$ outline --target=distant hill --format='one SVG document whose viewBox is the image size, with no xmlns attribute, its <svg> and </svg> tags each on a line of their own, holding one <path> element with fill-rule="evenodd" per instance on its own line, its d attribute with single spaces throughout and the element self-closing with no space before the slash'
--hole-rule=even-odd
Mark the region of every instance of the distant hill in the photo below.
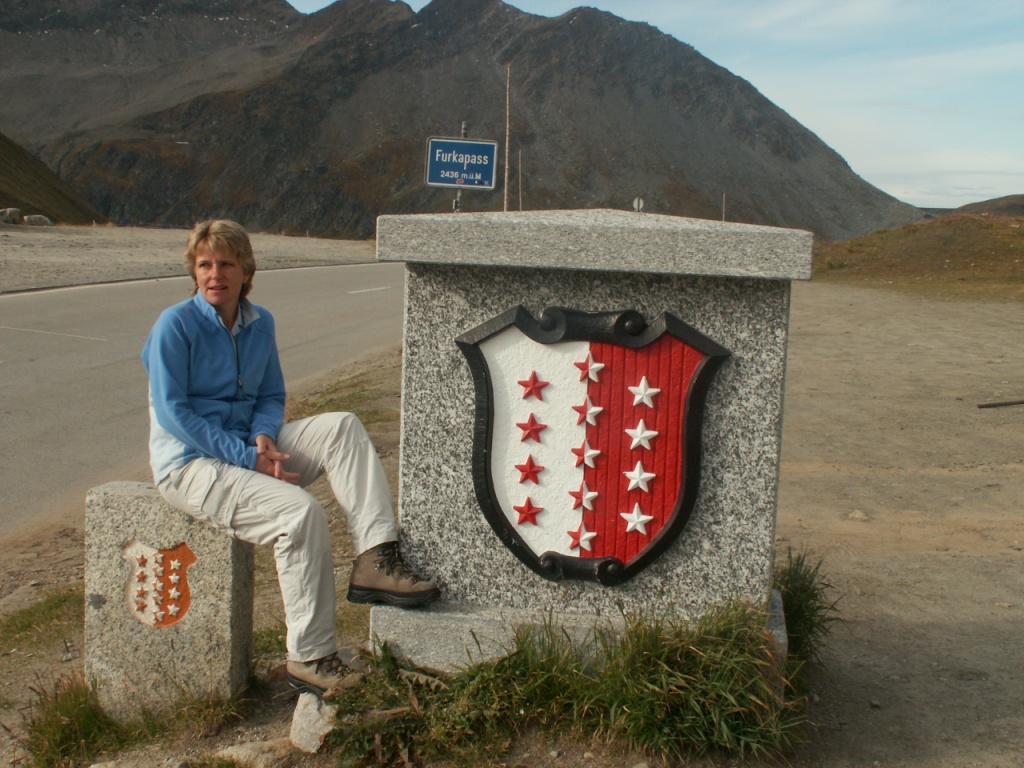
<svg viewBox="0 0 1024 768">
<path fill-rule="evenodd" d="M 842 239 L 921 219 L 924 213 L 887 195 L 858 177 L 840 156 L 746 82 L 656 28 L 583 7 L 553 19 L 527 14 L 498 0 L 435 0 L 418 12 L 392 0 L 344 0 L 306 17 L 282 0 L 10 0 L 0 6 L 0 129 L 27 146 L 117 223 L 183 226 L 208 215 L 231 215 L 256 230 L 370 237 L 380 213 L 451 211 L 451 192 L 423 185 L 425 138 L 457 135 L 464 119 L 471 137 L 505 140 L 506 73 L 511 65 L 510 207 L 532 209 L 601 207 L 624 208 L 639 194 L 650 212 L 717 218 L 739 221 L 808 229 L 827 239 Z M 463 210 L 501 210 L 503 190 L 463 194 Z"/>
<path fill-rule="evenodd" d="M 987 214 L 1019 217 L 1024 215 L 1024 194 L 1006 196 L 994 199 L 966 205 L 956 209 L 956 213 L 973 214 Z"/>
<path fill-rule="evenodd" d="M 814 279 L 832 280 L 898 288 L 942 298 L 981 298 L 1024 299 L 1024 216 L 954 213 L 930 221 L 911 224 L 845 241 L 816 244 L 814 256 Z"/>
<path fill-rule="evenodd" d="M 72 224 L 106 223 L 107 219 L 90 205 L 84 198 L 59 179 L 44 163 L 0 132 L 0 208 L 20 208 L 23 215 L 42 214 L 54 221 Z"/>
</svg>

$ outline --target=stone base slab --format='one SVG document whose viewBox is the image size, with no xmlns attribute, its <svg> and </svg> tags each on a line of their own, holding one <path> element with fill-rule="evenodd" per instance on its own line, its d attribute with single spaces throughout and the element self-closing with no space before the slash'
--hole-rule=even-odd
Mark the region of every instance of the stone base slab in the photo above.
<svg viewBox="0 0 1024 768">
<path fill-rule="evenodd" d="M 576 642 L 584 643 L 591 639 L 594 627 L 622 631 L 625 621 L 618 615 L 613 617 L 584 614 L 555 613 L 538 610 L 485 607 L 436 603 L 423 609 L 407 610 L 385 605 L 376 605 L 371 609 L 370 636 L 373 643 L 387 642 L 397 657 L 420 667 L 450 673 L 473 664 L 500 657 L 514 648 L 516 630 L 526 626 L 542 627 L 552 622 Z M 777 590 L 772 590 L 768 611 L 768 627 L 780 656 L 784 658 L 789 646 L 781 595 Z"/>
</svg>

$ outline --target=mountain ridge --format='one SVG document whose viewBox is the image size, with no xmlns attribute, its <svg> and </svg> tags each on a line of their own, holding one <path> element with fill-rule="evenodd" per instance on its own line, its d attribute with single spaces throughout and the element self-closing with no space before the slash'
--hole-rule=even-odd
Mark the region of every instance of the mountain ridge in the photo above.
<svg viewBox="0 0 1024 768">
<path fill-rule="evenodd" d="M 423 185 L 423 148 L 428 135 L 456 135 L 466 119 L 473 137 L 504 141 L 506 73 L 511 66 L 511 202 L 530 208 L 626 207 L 635 196 L 644 197 L 651 212 L 719 218 L 723 207 L 729 220 L 809 229 L 831 240 L 920 219 L 925 214 L 860 180 L 841 157 L 751 86 L 687 45 L 649 26 L 583 7 L 554 18 L 530 15 L 498 0 L 435 0 L 415 14 L 406 4 L 389 0 L 343 0 L 306 17 L 280 0 L 221 0 L 217 17 L 191 0 L 131 0 L 132 13 L 150 9 L 150 17 L 108 14 L 105 28 L 122 30 L 120 48 L 90 40 L 86 28 L 47 35 L 36 26 L 21 57 L 0 55 L 0 100 L 0 129 L 20 140 L 112 219 L 124 223 L 186 226 L 199 217 L 224 214 L 265 230 L 353 237 L 372 237 L 377 214 L 450 210 L 452 193 Z M 464 194 L 463 210 L 500 210 L 502 193 Z M 32 67 L 49 74 L 56 87 L 42 96 L 26 89 L 25 72 Z M 56 35 L 81 74 L 73 77 L 59 61 L 46 65 Z M 46 0 L 46 8 L 92 7 L 99 0 Z M 10 13 L 0 16 L 0 44 L 12 35 Z M 174 48 L 189 28 L 190 57 Z"/>
</svg>

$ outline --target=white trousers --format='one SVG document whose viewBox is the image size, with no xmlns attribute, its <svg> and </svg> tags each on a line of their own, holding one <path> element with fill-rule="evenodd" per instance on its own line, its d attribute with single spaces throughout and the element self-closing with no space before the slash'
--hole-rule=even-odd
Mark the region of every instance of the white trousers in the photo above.
<svg viewBox="0 0 1024 768">
<path fill-rule="evenodd" d="M 302 488 L 326 473 L 333 492 L 344 512 L 357 555 L 382 543 L 398 539 L 390 490 L 380 460 L 361 422 L 351 413 L 327 413 L 283 425 L 276 443 L 279 451 L 291 455 L 284 468 L 299 474 L 301 487 L 211 458 L 197 458 L 164 479 L 157 488 L 170 504 L 244 541 L 262 545 L 273 543 L 287 626 L 287 659 L 306 662 L 335 652 L 336 595 L 328 520 L 320 503 Z"/>
</svg>

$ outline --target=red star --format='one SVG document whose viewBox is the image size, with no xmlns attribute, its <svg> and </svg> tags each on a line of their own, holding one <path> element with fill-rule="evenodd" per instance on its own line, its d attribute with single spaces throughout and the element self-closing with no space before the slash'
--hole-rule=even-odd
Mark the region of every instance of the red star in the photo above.
<svg viewBox="0 0 1024 768">
<path fill-rule="evenodd" d="M 513 509 L 519 513 L 518 525 L 521 525 L 527 522 L 537 526 L 536 515 L 544 509 L 533 505 L 529 496 L 522 506 L 513 506 Z"/>
<path fill-rule="evenodd" d="M 582 404 L 570 407 L 578 414 L 577 424 L 582 424 L 584 421 L 589 424 L 596 425 L 596 416 L 605 409 L 594 405 L 588 395 Z"/>
<path fill-rule="evenodd" d="M 518 384 L 524 387 L 523 399 L 527 399 L 532 396 L 536 397 L 539 400 L 543 400 L 542 391 L 544 387 L 548 386 L 549 382 L 538 380 L 536 371 L 532 371 L 528 379 L 518 381 Z"/>
<path fill-rule="evenodd" d="M 574 499 L 573 508 L 574 510 L 582 506 L 587 510 L 593 510 L 593 499 L 597 497 L 598 493 L 590 490 L 584 481 L 578 490 L 568 492 Z"/>
<path fill-rule="evenodd" d="M 520 441 L 525 441 L 530 438 L 539 444 L 541 441 L 539 433 L 547 427 L 547 425 L 537 422 L 532 412 L 526 422 L 518 423 L 515 425 L 524 431 Z"/>
<path fill-rule="evenodd" d="M 596 382 L 599 380 L 599 373 L 606 365 L 596 362 L 590 352 L 583 361 L 575 362 L 572 364 L 581 371 L 579 381 L 589 380 Z"/>
<path fill-rule="evenodd" d="M 146 609 L 146 603 L 142 601 L 136 601 L 135 607 L 138 612 L 144 612 Z"/>
<path fill-rule="evenodd" d="M 545 467 L 537 464 L 533 460 L 532 455 L 529 455 L 525 463 L 514 465 L 516 469 L 520 471 L 521 475 L 519 483 L 523 483 L 529 480 L 535 484 L 539 484 L 538 475 Z"/>
<path fill-rule="evenodd" d="M 595 467 L 594 459 L 602 452 L 591 448 L 585 439 L 583 443 L 579 448 L 571 448 L 570 452 L 576 456 L 575 464 L 576 468 L 585 463 L 589 467 Z"/>
<path fill-rule="evenodd" d="M 139 571 L 136 575 L 136 581 L 141 583 L 147 581 L 147 575 L 144 571 Z"/>
<path fill-rule="evenodd" d="M 143 555 L 139 555 L 136 559 L 139 566 L 141 567 L 145 567 L 147 563 L 147 558 Z"/>
<path fill-rule="evenodd" d="M 140 587 L 136 593 L 136 597 L 141 598 L 145 598 L 148 593 L 144 587 Z"/>
<path fill-rule="evenodd" d="M 581 523 L 578 529 L 574 531 L 566 531 L 571 538 L 570 549 L 578 549 L 592 551 L 591 540 L 597 536 L 596 532 L 587 531 L 585 524 Z"/>
</svg>

